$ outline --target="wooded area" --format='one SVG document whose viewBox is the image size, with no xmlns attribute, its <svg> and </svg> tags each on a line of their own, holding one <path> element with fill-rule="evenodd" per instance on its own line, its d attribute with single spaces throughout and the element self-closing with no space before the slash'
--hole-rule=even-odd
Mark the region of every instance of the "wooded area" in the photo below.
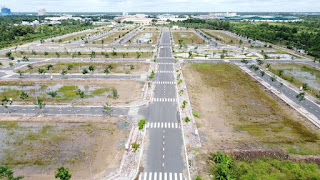
<svg viewBox="0 0 320 180">
<path fill-rule="evenodd" d="M 0 48 L 8 47 L 10 46 L 19 45 L 27 42 L 31 42 L 35 40 L 41 40 L 52 37 L 83 30 L 88 29 L 94 27 L 90 22 L 86 21 L 85 22 L 73 20 L 61 20 L 61 24 L 53 25 L 49 25 L 47 24 L 39 26 L 30 26 L 14 25 L 16 24 L 20 24 L 23 20 L 32 21 L 37 19 L 34 17 L 25 18 L 21 17 L 1 17 L 0 22 L 1 22 L 0 29 Z"/>
<path fill-rule="evenodd" d="M 189 19 L 185 21 L 181 22 L 171 22 L 172 25 L 176 25 L 185 27 L 190 28 L 195 28 L 197 29 L 202 28 L 218 30 L 227 30 L 235 33 L 244 37 L 250 38 L 254 40 L 259 40 L 272 43 L 277 44 L 283 45 L 290 49 L 303 49 L 307 54 L 315 57 L 320 59 L 320 20 L 319 16 L 314 16 L 310 17 L 304 17 L 303 21 L 283 23 L 281 22 L 274 22 L 270 23 L 264 22 L 253 22 L 245 21 L 235 22 L 215 20 Z"/>
</svg>

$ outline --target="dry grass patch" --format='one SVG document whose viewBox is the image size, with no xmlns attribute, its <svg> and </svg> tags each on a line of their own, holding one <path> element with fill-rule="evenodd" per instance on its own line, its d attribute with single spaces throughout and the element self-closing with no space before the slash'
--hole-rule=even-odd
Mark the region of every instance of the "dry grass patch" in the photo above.
<svg viewBox="0 0 320 180">
<path fill-rule="evenodd" d="M 13 99 L 13 104 L 33 104 L 36 100 L 37 97 L 44 100 L 46 104 L 53 104 L 58 103 L 62 104 L 85 105 L 102 105 L 107 102 L 115 105 L 124 104 L 128 102 L 137 102 L 140 98 L 141 90 L 144 83 L 139 81 L 127 80 L 92 80 L 88 79 L 86 80 L 58 79 L 49 81 L 45 79 L 31 79 L 25 80 L 19 79 L 21 80 L 9 80 L 0 82 L 0 97 L 1 99 L 5 97 Z M 23 100 L 20 97 L 23 91 L 27 93 L 29 97 Z M 78 89 L 84 92 L 84 98 L 82 99 L 77 93 Z M 48 93 L 54 91 L 57 93 L 55 97 L 51 97 Z"/>
<path fill-rule="evenodd" d="M 178 44 L 180 39 L 181 41 L 182 39 L 182 44 L 188 44 L 197 45 L 206 44 L 206 41 L 201 38 L 196 34 L 193 32 L 172 32 L 175 43 Z"/>
</svg>

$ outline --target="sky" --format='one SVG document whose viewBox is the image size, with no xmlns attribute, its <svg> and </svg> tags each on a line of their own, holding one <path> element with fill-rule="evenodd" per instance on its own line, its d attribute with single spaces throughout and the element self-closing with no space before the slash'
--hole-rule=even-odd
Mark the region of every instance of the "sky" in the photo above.
<svg viewBox="0 0 320 180">
<path fill-rule="evenodd" d="M 40 9 L 45 8 L 49 12 L 320 12 L 320 0 L 0 0 L 0 6 L 5 6 L 9 8 L 14 12 L 35 12 Z"/>
</svg>

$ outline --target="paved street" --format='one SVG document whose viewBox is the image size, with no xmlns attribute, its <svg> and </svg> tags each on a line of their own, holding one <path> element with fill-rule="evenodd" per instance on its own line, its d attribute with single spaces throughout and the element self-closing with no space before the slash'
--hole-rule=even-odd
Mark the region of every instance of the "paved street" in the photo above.
<svg viewBox="0 0 320 180">
<path fill-rule="evenodd" d="M 165 179 L 181 180 L 185 178 L 185 174 L 182 173 L 186 167 L 183 155 L 184 153 L 182 136 L 179 113 L 176 100 L 176 91 L 173 73 L 173 66 L 174 60 L 172 57 L 170 42 L 170 35 L 168 29 L 164 29 L 160 45 L 160 55 L 157 61 L 158 72 L 164 72 L 162 73 L 156 73 L 154 79 L 155 85 L 154 98 L 148 108 L 147 124 L 149 144 L 146 148 L 144 167 L 144 171 L 139 174 L 139 179 L 156 179 L 160 180 Z"/>
</svg>

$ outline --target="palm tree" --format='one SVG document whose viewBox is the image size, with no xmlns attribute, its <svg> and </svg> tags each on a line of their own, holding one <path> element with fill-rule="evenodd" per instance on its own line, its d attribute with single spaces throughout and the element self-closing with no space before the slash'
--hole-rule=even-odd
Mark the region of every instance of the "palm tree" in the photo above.
<svg viewBox="0 0 320 180">
<path fill-rule="evenodd" d="M 57 96 L 57 92 L 55 91 L 50 91 L 47 93 L 50 97 L 51 95 L 51 98 L 53 98 Z"/>
<path fill-rule="evenodd" d="M 20 70 L 18 70 L 19 78 L 22 78 L 24 72 Z"/>
<path fill-rule="evenodd" d="M 28 98 L 29 96 L 24 90 L 20 95 L 20 99 L 24 100 Z"/>
<path fill-rule="evenodd" d="M 89 67 L 89 71 L 93 72 L 95 70 L 94 66 L 90 65 Z"/>
<path fill-rule="evenodd" d="M 79 89 L 78 88 L 76 95 L 79 95 L 83 102 L 83 99 L 85 95 L 84 96 L 84 91 L 82 91 Z"/>
<path fill-rule="evenodd" d="M 33 104 L 37 105 L 35 106 L 39 108 L 40 112 L 40 114 L 46 105 L 44 101 L 44 100 L 41 99 L 37 97 L 36 100 L 37 101 Z"/>
</svg>

